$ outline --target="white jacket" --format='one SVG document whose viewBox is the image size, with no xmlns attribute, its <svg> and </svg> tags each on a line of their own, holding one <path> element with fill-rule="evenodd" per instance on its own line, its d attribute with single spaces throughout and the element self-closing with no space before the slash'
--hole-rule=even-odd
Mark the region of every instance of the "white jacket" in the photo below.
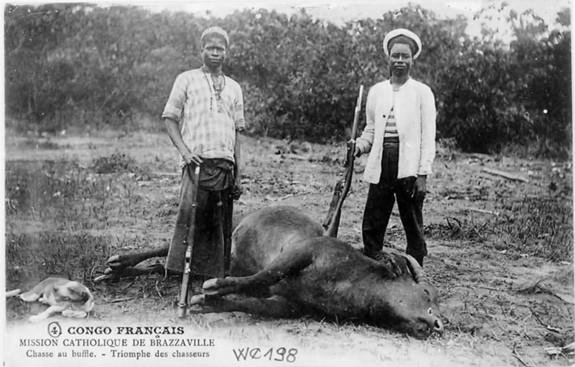
<svg viewBox="0 0 575 367">
<path fill-rule="evenodd" d="M 436 111 L 435 102 L 433 93 L 428 86 L 413 79 L 409 78 L 396 93 L 395 107 L 394 111 L 399 138 L 399 149 L 398 178 L 430 174 L 432 170 L 432 165 L 435 155 Z M 362 153 L 370 152 L 366 165 L 363 179 L 369 183 L 378 184 L 380 177 L 385 127 L 393 102 L 393 90 L 389 80 L 375 84 L 369 91 L 366 106 L 366 127 L 356 143 Z"/>
</svg>

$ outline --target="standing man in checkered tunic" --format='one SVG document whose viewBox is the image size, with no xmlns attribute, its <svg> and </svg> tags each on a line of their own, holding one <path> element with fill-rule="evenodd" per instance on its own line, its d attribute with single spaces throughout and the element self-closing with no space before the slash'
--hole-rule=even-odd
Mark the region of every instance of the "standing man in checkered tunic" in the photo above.
<svg viewBox="0 0 575 367">
<path fill-rule="evenodd" d="M 162 115 L 169 137 L 181 156 L 182 178 L 179 207 L 174 233 L 166 261 L 165 267 L 167 272 L 182 273 L 184 268 L 192 205 L 192 175 L 197 164 L 201 167 L 198 187 L 196 216 L 191 271 L 193 275 L 205 278 L 223 276 L 221 269 L 229 270 L 229 258 L 232 224 L 233 200 L 238 199 L 241 194 L 240 173 L 240 151 L 238 135 L 245 127 L 242 90 L 237 82 L 223 74 L 222 67 L 229 48 L 229 39 L 226 31 L 218 27 L 212 27 L 205 30 L 201 36 L 201 56 L 203 63 L 202 68 L 186 71 L 177 76 Z M 216 206 L 219 201 L 223 204 L 223 215 L 218 216 Z M 223 226 L 218 226 L 218 218 L 223 220 Z M 220 242 L 222 228 L 224 241 Z"/>
</svg>

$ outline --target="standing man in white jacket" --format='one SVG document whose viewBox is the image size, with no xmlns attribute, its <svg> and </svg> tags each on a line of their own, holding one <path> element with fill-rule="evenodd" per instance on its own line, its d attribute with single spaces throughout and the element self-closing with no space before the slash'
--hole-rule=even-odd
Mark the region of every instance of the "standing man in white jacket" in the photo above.
<svg viewBox="0 0 575 367">
<path fill-rule="evenodd" d="M 423 231 L 422 207 L 426 191 L 427 176 L 431 173 L 435 152 L 436 110 L 433 91 L 426 85 L 409 77 L 415 60 L 421 52 L 421 41 L 417 35 L 406 29 L 395 29 L 387 34 L 383 42 L 383 49 L 390 62 L 390 79 L 376 84 L 369 91 L 366 108 L 366 126 L 361 136 L 357 139 L 355 155 L 369 153 L 364 174 L 364 180 L 370 183 L 367 201 L 365 208 L 362 226 L 364 253 L 374 259 L 383 247 L 384 236 L 396 198 L 400 215 L 407 239 L 406 253 L 412 256 L 422 265 L 427 252 Z"/>
</svg>

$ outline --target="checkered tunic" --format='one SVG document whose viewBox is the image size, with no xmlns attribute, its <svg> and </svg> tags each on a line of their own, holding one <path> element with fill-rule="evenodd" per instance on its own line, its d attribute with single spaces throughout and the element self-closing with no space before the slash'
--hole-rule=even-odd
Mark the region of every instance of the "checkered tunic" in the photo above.
<svg viewBox="0 0 575 367">
<path fill-rule="evenodd" d="M 223 158 L 234 162 L 234 150 L 236 131 L 245 127 L 243 107 L 243 97 L 240 85 L 232 79 L 226 76 L 224 87 L 221 93 L 221 101 L 218 102 L 210 76 L 201 69 L 195 69 L 184 72 L 177 76 L 162 115 L 163 118 L 169 118 L 179 122 L 180 129 L 184 143 L 194 153 L 199 155 L 203 158 Z M 221 111 L 218 107 L 218 103 L 222 104 Z M 182 158 L 179 162 L 184 165 Z"/>
</svg>

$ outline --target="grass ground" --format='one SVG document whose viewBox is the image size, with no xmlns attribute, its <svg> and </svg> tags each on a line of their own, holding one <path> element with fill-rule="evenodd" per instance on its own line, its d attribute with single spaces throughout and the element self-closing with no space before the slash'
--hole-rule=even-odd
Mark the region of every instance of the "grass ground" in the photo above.
<svg viewBox="0 0 575 367">
<path fill-rule="evenodd" d="M 192 314 L 184 323 L 230 340 L 253 340 L 300 345 L 313 365 L 318 356 L 356 363 L 386 363 L 390 365 L 563 366 L 572 364 L 566 356 L 550 357 L 544 349 L 574 342 L 573 325 L 574 318 L 572 214 L 572 167 L 570 162 L 531 161 L 502 156 L 471 155 L 440 148 L 428 189 L 424 212 L 429 253 L 424 269 L 440 292 L 440 303 L 447 327 L 443 337 L 419 341 L 374 327 L 309 319 L 273 320 L 238 313 Z M 94 277 L 101 274 L 109 255 L 153 247 L 170 240 L 177 207 L 179 180 L 176 154 L 166 135 L 145 133 L 127 136 L 104 132 L 99 136 L 39 138 L 8 136 L 6 146 L 6 269 L 7 289 L 26 289 L 49 275 L 62 275 L 85 282 L 95 293 L 97 306 L 90 321 L 112 322 L 160 322 L 177 324 L 173 304 L 179 292 L 179 280 L 152 275 L 110 284 L 93 284 Z M 323 146 L 244 137 L 244 194 L 234 207 L 237 218 L 260 207 L 279 204 L 300 207 L 322 220 L 331 201 L 332 187 L 342 173 L 343 146 Z M 350 195 L 344 206 L 339 237 L 359 247 L 361 242 L 361 218 L 368 187 L 360 180 L 362 164 L 360 159 Z M 6 306 L 9 325 L 21 325 L 33 307 L 10 298 Z M 394 212 L 386 238 L 387 245 L 403 250 L 405 241 L 398 213 Z M 518 179 L 503 178 L 486 169 L 513 173 Z"/>
</svg>

